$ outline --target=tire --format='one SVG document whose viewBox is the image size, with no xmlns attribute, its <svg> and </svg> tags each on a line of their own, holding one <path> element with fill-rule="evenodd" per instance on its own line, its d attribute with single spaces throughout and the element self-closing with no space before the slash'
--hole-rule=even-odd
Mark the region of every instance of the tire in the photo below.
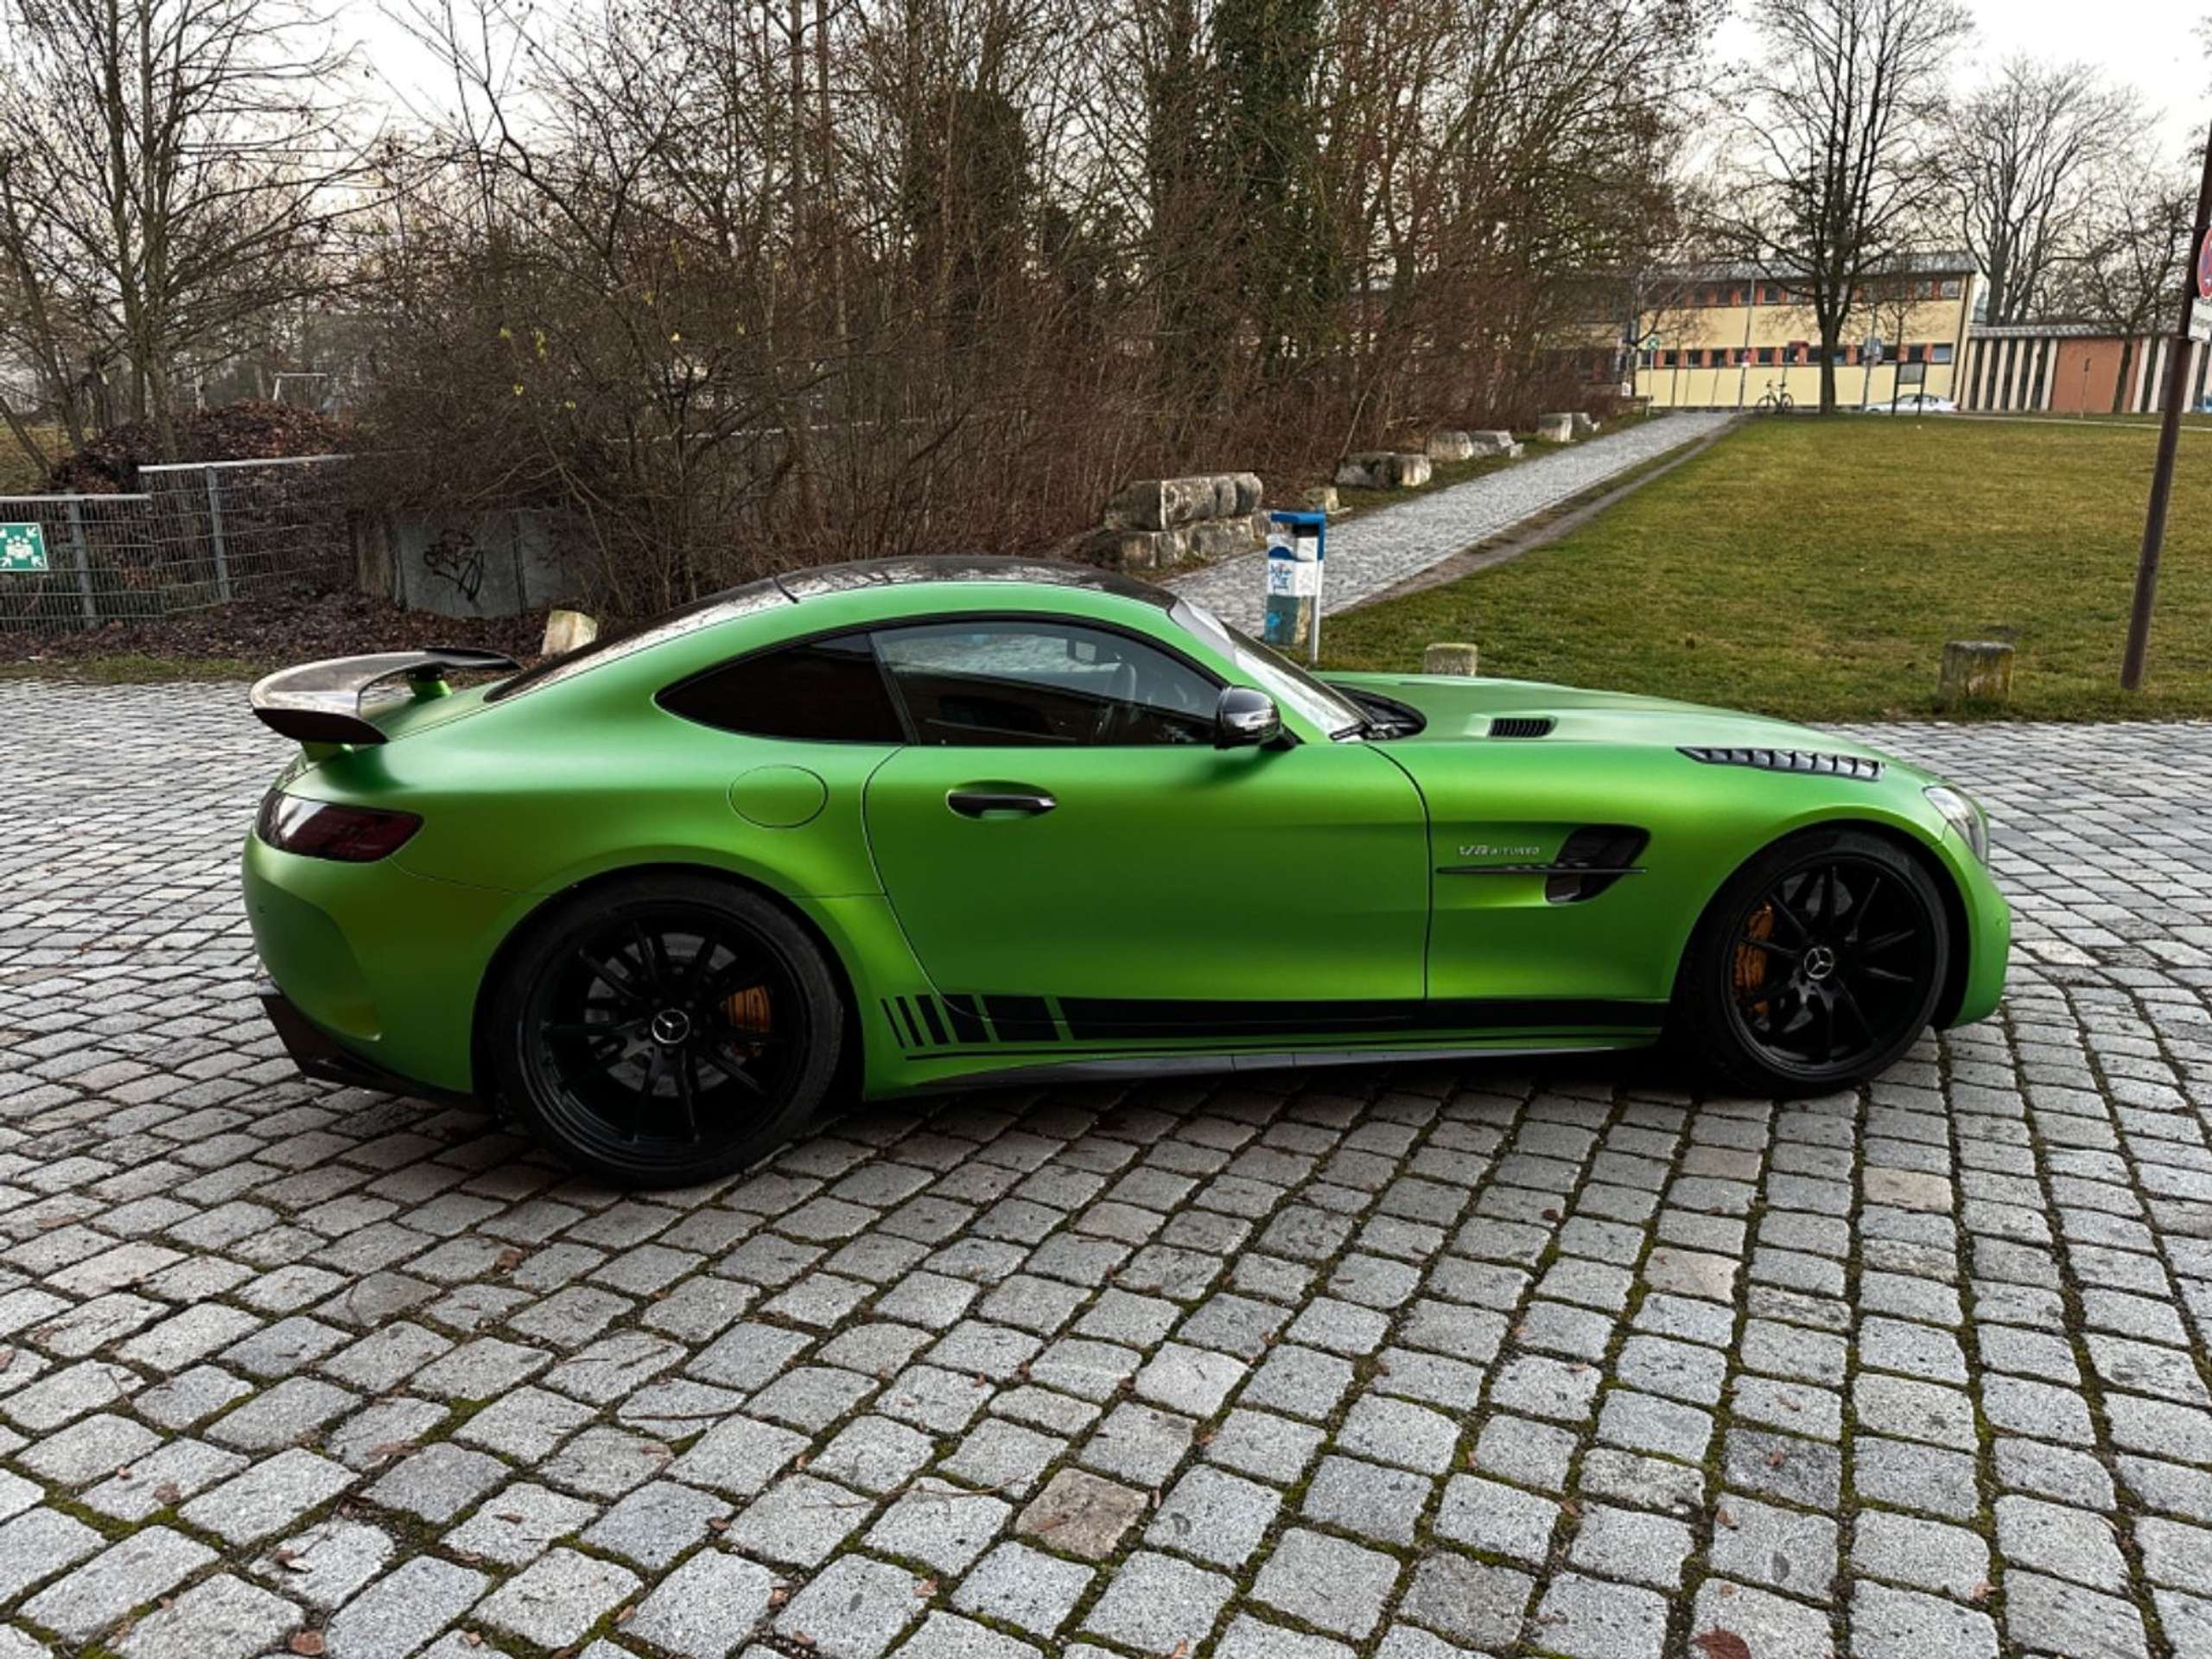
<svg viewBox="0 0 2212 1659">
<path fill-rule="evenodd" d="M 1932 1020 L 1946 980 L 1952 946 L 1944 905 L 1935 879 L 1909 854 L 1880 836 L 1843 827 L 1795 835 L 1756 854 L 1725 883 L 1694 929 L 1678 973 L 1671 1018 L 1677 1046 L 1731 1087 L 1759 1096 L 1791 1096 L 1823 1093 L 1879 1075 L 1910 1050 Z"/>
<path fill-rule="evenodd" d="M 736 1172 L 780 1142 L 820 1104 L 836 1074 L 845 1030 L 844 1005 L 829 961 L 806 930 L 767 899 L 709 877 L 645 876 L 580 895 L 536 928 L 508 965 L 492 1001 L 489 1051 L 501 1094 L 530 1130 L 580 1170 L 625 1188 L 696 1185 Z"/>
</svg>

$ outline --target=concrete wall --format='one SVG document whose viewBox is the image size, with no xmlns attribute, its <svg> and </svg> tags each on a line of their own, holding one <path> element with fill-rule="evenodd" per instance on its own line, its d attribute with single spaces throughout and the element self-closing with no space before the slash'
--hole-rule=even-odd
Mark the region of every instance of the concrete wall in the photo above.
<svg viewBox="0 0 2212 1659">
<path fill-rule="evenodd" d="M 562 515 L 542 510 L 517 509 L 473 514 L 393 513 L 357 516 L 353 525 L 357 567 L 364 590 L 380 594 L 409 608 L 454 616 L 510 616 L 576 599 L 582 588 L 582 565 Z"/>
</svg>

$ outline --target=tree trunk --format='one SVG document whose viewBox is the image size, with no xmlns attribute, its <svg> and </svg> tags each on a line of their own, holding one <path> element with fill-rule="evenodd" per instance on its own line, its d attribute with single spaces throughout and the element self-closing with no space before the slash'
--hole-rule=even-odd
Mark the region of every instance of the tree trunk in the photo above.
<svg viewBox="0 0 2212 1659">
<path fill-rule="evenodd" d="M 2127 391 L 2133 372 L 2135 344 L 2133 334 L 2122 337 L 2120 361 L 2113 387 L 2110 412 L 2116 415 L 2124 412 L 2127 398 Z"/>
<path fill-rule="evenodd" d="M 1832 415 L 1836 410 L 1836 359 L 1840 328 L 1822 328 L 1820 344 L 1820 414 Z"/>
<path fill-rule="evenodd" d="M 181 460 L 175 423 L 168 366 L 156 346 L 143 349 L 142 380 L 146 414 L 153 425 L 162 461 L 168 464 Z"/>
</svg>

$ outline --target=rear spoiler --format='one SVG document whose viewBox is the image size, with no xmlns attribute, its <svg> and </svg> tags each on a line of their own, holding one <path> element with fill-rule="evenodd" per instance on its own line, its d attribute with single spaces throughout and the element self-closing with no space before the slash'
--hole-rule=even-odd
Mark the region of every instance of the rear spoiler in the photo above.
<svg viewBox="0 0 2212 1659">
<path fill-rule="evenodd" d="M 373 685 L 404 677 L 417 696 L 442 695 L 446 677 L 453 671 L 515 671 L 521 664 L 501 653 L 464 648 L 435 647 L 419 651 L 389 652 L 313 662 L 279 671 L 254 683 L 249 696 L 254 714 L 270 728 L 302 743 L 382 744 L 386 734 L 361 714 L 362 697 Z"/>
</svg>

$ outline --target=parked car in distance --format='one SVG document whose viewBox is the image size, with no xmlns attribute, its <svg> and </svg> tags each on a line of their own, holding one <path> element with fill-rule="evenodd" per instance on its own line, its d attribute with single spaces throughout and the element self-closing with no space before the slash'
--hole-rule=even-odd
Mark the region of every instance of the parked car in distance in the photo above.
<svg viewBox="0 0 2212 1659">
<path fill-rule="evenodd" d="M 1958 411 L 1955 400 L 1926 392 L 1906 392 L 1899 395 L 1888 403 L 1870 405 L 1864 412 L 1878 414 L 1930 415 L 1954 414 Z"/>
</svg>

